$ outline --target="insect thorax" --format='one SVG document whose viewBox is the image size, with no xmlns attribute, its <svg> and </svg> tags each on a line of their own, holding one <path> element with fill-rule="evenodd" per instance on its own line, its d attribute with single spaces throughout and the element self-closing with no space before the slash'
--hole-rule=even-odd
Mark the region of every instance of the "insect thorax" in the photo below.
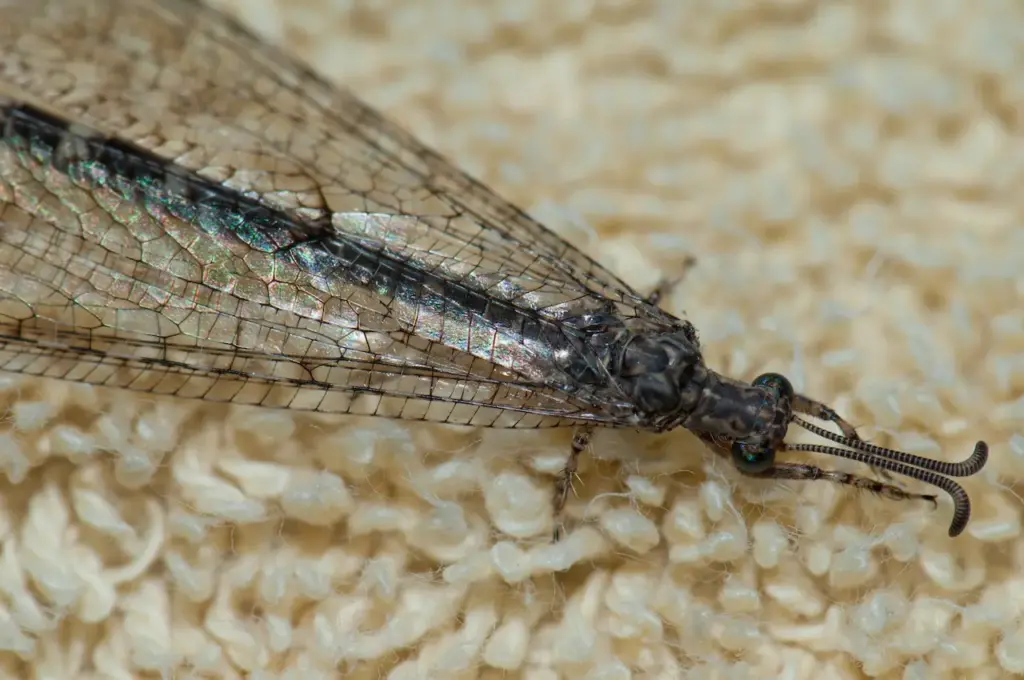
<svg viewBox="0 0 1024 680">
<path fill-rule="evenodd" d="M 582 315 L 569 324 L 580 333 L 576 340 L 578 350 L 563 368 L 577 384 L 589 385 L 604 395 L 609 403 L 615 402 L 627 407 L 637 427 L 656 430 L 670 429 L 681 423 L 698 404 L 709 372 L 704 364 L 695 329 L 688 321 L 669 326 L 636 318 L 626 318 L 603 312 Z"/>
</svg>

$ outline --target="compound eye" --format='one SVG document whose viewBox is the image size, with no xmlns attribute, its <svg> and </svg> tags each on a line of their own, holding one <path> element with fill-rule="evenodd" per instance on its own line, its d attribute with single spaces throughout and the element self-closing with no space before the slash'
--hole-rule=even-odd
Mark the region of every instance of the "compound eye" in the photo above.
<svg viewBox="0 0 1024 680">
<path fill-rule="evenodd" d="M 736 440 L 731 447 L 731 454 L 735 465 L 742 472 L 750 474 L 759 474 L 774 466 L 775 450 L 768 446 L 756 446 L 752 444 Z"/>
<path fill-rule="evenodd" d="M 753 382 L 753 386 L 766 388 L 778 397 L 792 397 L 794 393 L 793 387 L 788 379 L 783 375 L 776 373 L 766 373 L 757 377 Z"/>
</svg>

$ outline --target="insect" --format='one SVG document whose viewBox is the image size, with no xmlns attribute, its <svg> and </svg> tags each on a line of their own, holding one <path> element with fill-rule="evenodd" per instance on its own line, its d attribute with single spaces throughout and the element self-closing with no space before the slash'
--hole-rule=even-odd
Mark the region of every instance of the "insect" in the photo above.
<svg viewBox="0 0 1024 680">
<path fill-rule="evenodd" d="M 949 535 L 961 534 L 970 516 L 970 498 L 952 478 L 976 474 L 986 463 L 989 448 L 980 441 L 966 462 L 946 463 L 866 443 L 831 407 L 797 393 L 782 375 L 764 374 L 749 384 L 720 375 L 705 364 L 694 325 L 660 310 L 657 294 L 647 297 L 428 149 L 351 94 L 335 89 L 225 16 L 193 0 L 28 0 L 0 5 L 0 370 L 197 399 L 332 413 L 373 415 L 483 427 L 577 427 L 555 495 L 555 511 L 563 507 L 580 454 L 598 425 L 664 432 L 682 426 L 747 475 L 762 478 L 829 481 L 868 490 L 892 499 L 937 499 L 882 481 L 777 459 L 786 451 L 808 451 L 843 457 L 928 483 L 949 493 L 955 505 Z M 791 424 L 807 429 L 832 444 L 790 444 L 784 439 Z M 800 414 L 836 425 L 840 434 L 813 424 Z"/>
</svg>

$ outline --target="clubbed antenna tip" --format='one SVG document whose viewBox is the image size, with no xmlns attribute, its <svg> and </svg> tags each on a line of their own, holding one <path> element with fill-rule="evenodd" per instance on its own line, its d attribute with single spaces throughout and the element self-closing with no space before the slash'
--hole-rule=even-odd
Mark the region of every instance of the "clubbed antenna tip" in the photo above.
<svg viewBox="0 0 1024 680">
<path fill-rule="evenodd" d="M 949 477 L 967 477 L 978 473 L 987 463 L 989 449 L 985 441 L 977 442 L 969 459 L 955 463 L 940 461 L 872 444 L 859 439 L 842 436 L 806 421 L 798 416 L 793 416 L 793 422 L 812 433 L 848 448 L 809 444 L 787 444 L 785 449 L 823 453 L 861 462 L 930 484 L 947 492 L 953 500 L 954 510 L 949 532 L 950 537 L 958 536 L 965 529 L 970 517 L 971 508 L 969 496 L 963 488 Z"/>
</svg>

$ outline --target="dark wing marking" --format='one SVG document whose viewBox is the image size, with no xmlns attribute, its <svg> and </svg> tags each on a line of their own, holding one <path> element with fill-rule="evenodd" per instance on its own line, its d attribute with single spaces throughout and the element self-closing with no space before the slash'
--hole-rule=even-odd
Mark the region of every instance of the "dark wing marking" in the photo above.
<svg viewBox="0 0 1024 680">
<path fill-rule="evenodd" d="M 116 372 L 100 381 L 98 369 L 82 380 L 129 386 L 163 374 L 163 391 L 202 393 L 204 399 L 239 389 L 234 401 L 353 413 L 355 400 L 376 400 L 375 410 L 414 418 L 433 408 L 432 420 L 533 427 L 563 419 L 629 422 L 606 408 L 607 396 L 575 388 L 554 367 L 552 356 L 567 348 L 557 330 L 560 319 L 612 305 L 622 316 L 643 316 L 670 326 L 675 320 L 643 302 L 611 273 L 447 163 L 348 93 L 339 92 L 211 9 L 189 1 L 72 0 L 0 6 L 0 94 L 53 111 L 56 130 L 63 116 L 94 126 L 100 137 L 70 127 L 50 140 L 12 134 L 0 151 L 0 224 L 2 235 L 0 305 L 6 369 L 53 374 L 71 358 Z M 116 171 L 96 158 L 118 153 L 127 159 Z M 254 209 L 263 205 L 268 218 L 260 229 L 252 228 Z M 367 269 L 360 280 L 338 274 L 342 267 Z M 440 404 L 463 407 L 466 416 L 444 415 Z"/>
<path fill-rule="evenodd" d="M 405 218 L 411 223 L 391 227 L 418 244 L 395 246 L 419 251 L 431 246 L 435 266 L 475 263 L 478 274 L 522 275 L 523 306 L 541 307 L 588 296 L 606 297 L 644 315 L 662 318 L 663 312 L 645 302 L 616 276 L 437 155 L 348 92 L 335 88 L 213 9 L 189 0 L 64 0 L 60 2 L 22 2 L 1 11 L 0 41 L 5 57 L 1 79 L 79 121 L 131 141 L 204 176 L 252 194 L 277 207 L 302 208 L 310 219 L 332 216 L 336 228 L 358 230 L 344 215 L 368 213 Z"/>
</svg>

